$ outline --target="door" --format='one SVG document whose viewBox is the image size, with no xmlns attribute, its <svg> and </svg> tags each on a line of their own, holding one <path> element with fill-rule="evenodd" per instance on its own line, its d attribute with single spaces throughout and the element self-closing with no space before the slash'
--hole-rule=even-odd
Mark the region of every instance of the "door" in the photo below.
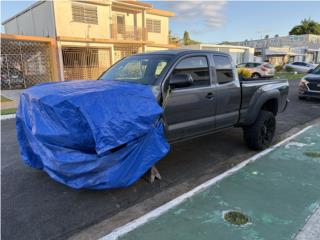
<svg viewBox="0 0 320 240">
<path fill-rule="evenodd" d="M 117 33 L 120 34 L 125 34 L 125 16 L 123 15 L 117 15 L 116 19 L 117 23 Z"/>
<path fill-rule="evenodd" d="M 241 87 L 237 75 L 236 71 L 234 69 L 233 64 L 231 58 L 225 55 L 212 55 L 215 67 L 215 74 L 214 79 L 217 83 L 216 90 L 216 117 L 215 121 L 217 130 L 218 129 L 234 126 L 238 122 L 240 105 L 241 105 Z"/>
<path fill-rule="evenodd" d="M 192 76 L 193 82 L 192 86 L 171 88 L 171 92 L 167 96 L 165 107 L 165 113 L 164 113 L 166 125 L 166 133 L 169 141 L 172 141 L 200 134 L 214 129 L 215 125 L 215 90 L 211 83 L 211 80 L 209 68 L 209 64 L 207 56 L 191 56 L 183 59 L 178 63 L 167 80 L 170 82 L 170 78 L 176 74 L 188 74 Z"/>
</svg>

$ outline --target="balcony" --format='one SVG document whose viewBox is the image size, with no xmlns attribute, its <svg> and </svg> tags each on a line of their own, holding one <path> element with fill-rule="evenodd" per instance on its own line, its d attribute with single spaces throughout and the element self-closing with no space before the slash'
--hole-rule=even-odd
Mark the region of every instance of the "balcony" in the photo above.
<svg viewBox="0 0 320 240">
<path fill-rule="evenodd" d="M 147 36 L 147 32 L 146 28 L 138 27 L 130 25 L 116 24 L 112 24 L 110 25 L 111 29 L 111 38 L 115 40 L 126 40 L 143 41 L 147 41 L 148 37 Z"/>
</svg>

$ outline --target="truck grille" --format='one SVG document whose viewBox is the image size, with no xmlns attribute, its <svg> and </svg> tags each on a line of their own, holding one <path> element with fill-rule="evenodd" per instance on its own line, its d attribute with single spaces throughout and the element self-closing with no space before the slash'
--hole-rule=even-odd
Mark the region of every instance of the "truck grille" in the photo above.
<svg viewBox="0 0 320 240">
<path fill-rule="evenodd" d="M 320 91 L 320 82 L 310 82 L 308 85 L 309 89 L 312 91 Z"/>
</svg>

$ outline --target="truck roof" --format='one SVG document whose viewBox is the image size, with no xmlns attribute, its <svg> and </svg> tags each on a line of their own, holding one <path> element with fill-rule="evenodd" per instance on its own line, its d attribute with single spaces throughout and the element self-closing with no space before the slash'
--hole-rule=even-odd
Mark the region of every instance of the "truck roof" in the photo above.
<svg viewBox="0 0 320 240">
<path fill-rule="evenodd" d="M 171 55 L 183 55 L 195 53 L 215 53 L 217 54 L 229 56 L 229 54 L 223 52 L 210 50 L 202 50 L 184 49 L 173 49 L 171 50 L 166 50 L 156 51 L 148 53 L 144 53 L 136 54 L 137 55 L 147 55 L 145 54 L 152 55 L 164 55 L 162 54 Z"/>
</svg>

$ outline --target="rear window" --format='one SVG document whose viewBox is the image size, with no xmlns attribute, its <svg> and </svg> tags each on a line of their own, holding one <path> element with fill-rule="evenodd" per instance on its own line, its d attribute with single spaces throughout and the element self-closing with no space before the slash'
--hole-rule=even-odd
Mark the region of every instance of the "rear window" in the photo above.
<svg viewBox="0 0 320 240">
<path fill-rule="evenodd" d="M 253 63 L 247 63 L 246 66 L 248 68 L 253 68 L 257 67 L 261 65 L 261 63 L 255 63 L 251 62 Z"/>
<path fill-rule="evenodd" d="M 217 77 L 217 80 L 219 84 L 223 84 L 231 82 L 234 80 L 232 64 L 229 58 L 225 56 L 214 55 L 213 57 L 215 65 Z"/>
<path fill-rule="evenodd" d="M 269 63 L 262 65 L 267 68 L 272 69 L 274 66 L 271 64 L 267 64 Z"/>
</svg>

